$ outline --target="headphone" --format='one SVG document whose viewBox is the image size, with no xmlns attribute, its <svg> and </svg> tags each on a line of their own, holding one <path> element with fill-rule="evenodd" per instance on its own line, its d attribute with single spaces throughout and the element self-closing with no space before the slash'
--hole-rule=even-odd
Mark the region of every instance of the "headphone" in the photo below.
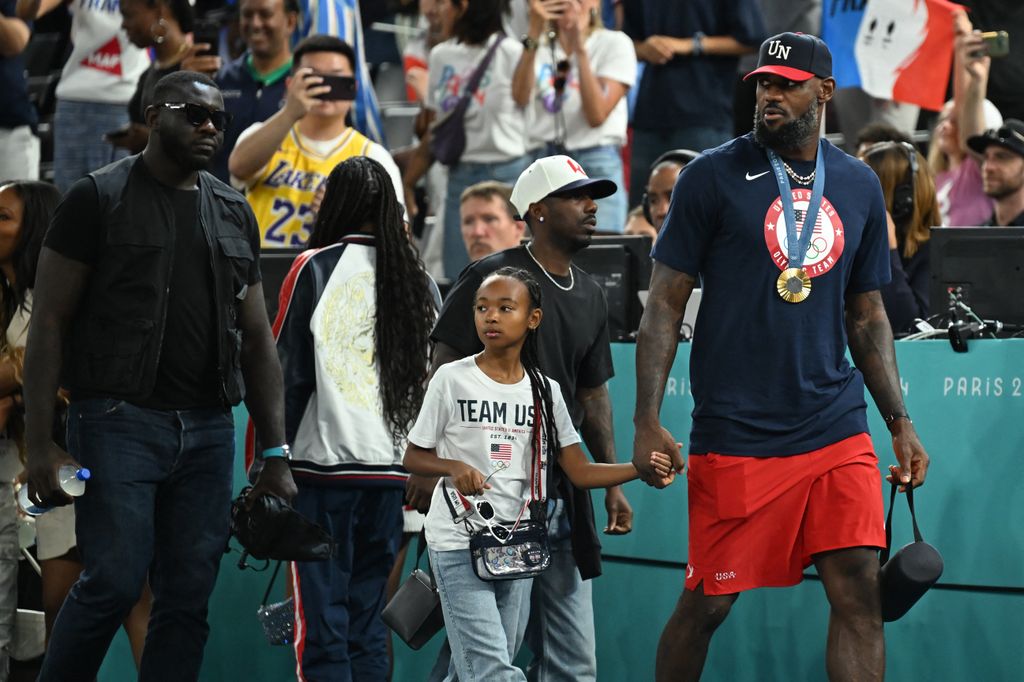
<svg viewBox="0 0 1024 682">
<path fill-rule="evenodd" d="M 702 154 L 688 149 L 674 149 L 666 152 L 657 157 L 651 165 L 648 172 L 648 178 L 660 164 L 669 161 L 677 163 L 684 167 Z M 651 211 L 650 199 L 646 188 L 642 196 L 641 204 L 644 217 L 652 226 L 654 222 Z"/>
<path fill-rule="evenodd" d="M 917 151 L 912 144 L 905 142 L 898 142 L 893 144 L 903 150 L 907 156 L 909 167 L 909 177 L 894 187 L 891 214 L 895 223 L 900 224 L 911 219 L 915 208 L 915 178 L 918 171 Z"/>
</svg>

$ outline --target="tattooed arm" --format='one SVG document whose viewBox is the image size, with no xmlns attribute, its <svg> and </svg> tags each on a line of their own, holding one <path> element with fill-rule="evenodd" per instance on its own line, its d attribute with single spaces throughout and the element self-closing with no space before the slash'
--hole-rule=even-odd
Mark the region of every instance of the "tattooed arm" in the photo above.
<svg viewBox="0 0 1024 682">
<path fill-rule="evenodd" d="M 659 262 L 655 262 L 648 300 L 641 320 L 636 349 L 636 405 L 634 417 L 635 428 L 633 462 L 643 480 L 650 485 L 656 485 L 658 480 L 649 462 L 652 451 L 661 452 L 670 456 L 677 471 L 682 471 L 683 461 L 678 445 L 670 432 L 660 424 L 660 412 L 667 378 L 675 357 L 679 341 L 679 332 L 685 307 L 696 282 L 694 277 L 671 268 Z"/>
<path fill-rule="evenodd" d="M 915 487 L 923 485 L 929 464 L 929 458 L 906 412 L 901 390 L 891 329 L 879 290 L 847 295 L 845 317 L 849 347 L 854 363 L 864 376 L 865 383 L 876 405 L 883 416 L 892 435 L 893 445 L 899 467 L 890 466 L 889 481 L 896 475 L 902 484 L 910 483 Z"/>
<path fill-rule="evenodd" d="M 584 408 L 584 415 L 581 427 L 582 438 L 595 462 L 611 464 L 616 463 L 611 401 L 606 382 L 598 387 L 577 389 L 577 397 Z M 632 526 L 633 512 L 620 486 L 608 487 L 605 496 L 605 504 L 609 523 L 604 529 L 604 533 L 614 535 L 630 533 Z"/>
</svg>

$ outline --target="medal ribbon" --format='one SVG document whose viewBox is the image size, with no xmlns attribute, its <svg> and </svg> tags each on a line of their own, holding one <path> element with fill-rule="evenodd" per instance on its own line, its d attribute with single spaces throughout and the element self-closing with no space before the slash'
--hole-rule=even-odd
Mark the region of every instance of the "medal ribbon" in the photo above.
<svg viewBox="0 0 1024 682">
<path fill-rule="evenodd" d="M 812 188 L 812 193 L 798 239 L 796 237 L 797 224 L 789 180 L 780 157 L 770 147 L 766 149 L 780 193 L 787 229 L 787 248 L 788 268 L 801 268 L 809 248 L 822 199 L 825 180 L 824 155 L 825 144 L 823 138 L 819 143 L 815 168 L 815 176 Z"/>
</svg>

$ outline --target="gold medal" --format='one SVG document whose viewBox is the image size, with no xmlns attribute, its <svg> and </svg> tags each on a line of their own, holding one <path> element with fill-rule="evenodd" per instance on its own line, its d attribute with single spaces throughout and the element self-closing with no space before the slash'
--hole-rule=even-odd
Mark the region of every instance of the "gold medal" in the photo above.
<svg viewBox="0 0 1024 682">
<path fill-rule="evenodd" d="M 805 300 L 809 296 L 811 289 L 811 279 L 802 268 L 788 268 L 780 274 L 777 280 L 777 291 L 780 297 L 785 301 L 791 303 L 799 303 Z"/>
</svg>

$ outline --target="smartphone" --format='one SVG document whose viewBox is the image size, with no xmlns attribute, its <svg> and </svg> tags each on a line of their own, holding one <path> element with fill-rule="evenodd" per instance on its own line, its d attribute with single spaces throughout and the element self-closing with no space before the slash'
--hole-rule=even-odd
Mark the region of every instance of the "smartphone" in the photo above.
<svg viewBox="0 0 1024 682">
<path fill-rule="evenodd" d="M 1009 53 L 1009 36 L 1007 31 L 1001 30 L 984 32 L 981 35 L 985 45 L 985 51 L 988 56 L 994 58 L 999 58 L 1006 57 Z"/>
<path fill-rule="evenodd" d="M 207 55 L 216 55 L 219 53 L 220 33 L 220 26 L 215 23 L 204 23 L 197 24 L 193 33 L 193 38 L 194 44 L 208 44 L 211 48 L 200 54 Z"/>
<path fill-rule="evenodd" d="M 326 93 L 319 95 L 318 99 L 329 101 L 350 101 L 356 99 L 356 82 L 354 77 L 350 76 L 342 76 L 319 73 L 314 72 L 312 75 L 318 76 L 323 79 L 322 85 L 330 86 L 330 91 Z"/>
</svg>

